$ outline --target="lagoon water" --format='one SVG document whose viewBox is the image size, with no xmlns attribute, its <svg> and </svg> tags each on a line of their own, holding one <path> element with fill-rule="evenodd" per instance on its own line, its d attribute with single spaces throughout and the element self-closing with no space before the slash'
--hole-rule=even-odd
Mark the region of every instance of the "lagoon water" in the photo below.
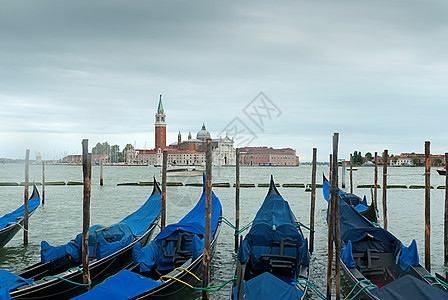
<svg viewBox="0 0 448 300">
<path fill-rule="evenodd" d="M 0 268 L 17 271 L 40 260 L 40 244 L 43 239 L 54 245 L 64 244 L 82 231 L 82 210 L 83 186 L 47 186 L 45 205 L 40 207 L 30 219 L 29 247 L 23 248 L 23 235 L 21 231 L 4 248 L 0 249 Z M 153 176 L 161 181 L 160 168 L 149 166 L 104 166 L 104 187 L 99 186 L 100 167 L 92 166 L 91 225 L 96 224 L 108 225 L 117 222 L 138 208 L 148 198 L 153 188 L 149 186 L 117 186 L 117 183 L 147 181 L 151 181 Z M 424 190 L 404 189 L 388 189 L 387 199 L 388 207 L 388 229 L 407 246 L 415 237 L 419 249 L 420 263 L 424 264 Z M 327 243 L 326 204 L 322 196 L 322 189 L 316 189 L 315 250 L 311 258 L 312 270 L 311 280 L 324 294 L 326 285 Z M 241 167 L 240 183 L 268 183 L 271 173 L 277 183 L 302 183 L 307 184 L 311 182 L 311 166 L 302 166 L 298 167 Z M 432 272 L 444 272 L 448 269 L 443 263 L 443 236 L 444 190 L 433 189 L 431 193 L 431 252 Z M 233 230 L 223 223 L 215 255 L 212 261 L 212 284 L 220 284 L 233 277 L 235 265 L 234 243 Z M 177 222 L 195 205 L 201 194 L 201 187 L 167 187 L 167 223 Z M 252 221 L 267 192 L 267 188 L 256 187 L 254 188 L 242 188 L 240 194 L 240 228 Z M 289 203 L 299 221 L 308 225 L 311 194 L 303 188 L 285 188 L 279 187 L 279 191 Z M 424 168 L 388 168 L 388 184 L 413 185 L 424 185 Z M 82 166 L 46 165 L 46 181 L 82 181 Z M 23 203 L 24 188 L 16 186 L 8 187 L 1 186 L 0 191 L 0 215 L 10 212 Z M 214 191 L 223 204 L 223 215 L 234 224 L 235 212 L 235 188 L 215 188 Z M 24 182 L 24 165 L 15 164 L 0 165 L 0 182 Z M 232 186 L 235 181 L 235 167 L 214 167 L 213 172 L 213 182 L 229 182 Z M 354 186 L 362 184 L 373 184 L 374 168 L 359 168 L 353 175 Z M 30 165 L 30 181 L 42 182 L 42 165 Z M 434 168 L 431 172 L 431 185 L 435 187 L 445 184 L 445 176 L 439 176 Z M 217 292 L 211 292 L 211 299 L 228 299 L 230 284 Z M 202 177 L 168 178 L 168 181 L 191 182 L 201 182 Z M 318 183 L 322 182 L 322 173 L 328 174 L 328 166 L 317 166 Z M 370 203 L 370 189 L 354 189 L 354 193 L 360 196 L 367 194 Z M 192 292 L 184 299 L 199 299 L 201 294 Z M 377 191 L 381 218 L 382 220 L 381 202 L 382 189 Z M 307 299 L 320 299 L 309 291 Z M 379 184 L 382 185 L 382 169 L 379 168 Z M 345 172 L 347 187 L 349 182 L 349 172 Z M 310 233 L 303 228 L 306 237 Z"/>
</svg>

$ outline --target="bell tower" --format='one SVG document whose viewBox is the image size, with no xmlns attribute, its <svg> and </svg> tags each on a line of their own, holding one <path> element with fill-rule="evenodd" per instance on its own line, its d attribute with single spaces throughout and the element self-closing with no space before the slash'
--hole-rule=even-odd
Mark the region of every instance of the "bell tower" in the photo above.
<svg viewBox="0 0 448 300">
<path fill-rule="evenodd" d="M 166 147 L 166 115 L 163 108 L 162 101 L 162 95 L 160 95 L 160 97 L 157 112 L 155 115 L 155 149 L 162 149 Z"/>
</svg>

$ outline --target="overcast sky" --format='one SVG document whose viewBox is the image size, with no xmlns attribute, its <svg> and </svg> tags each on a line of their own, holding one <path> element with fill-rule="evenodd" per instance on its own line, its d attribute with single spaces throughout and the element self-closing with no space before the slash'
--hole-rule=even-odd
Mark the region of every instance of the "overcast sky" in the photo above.
<svg viewBox="0 0 448 300">
<path fill-rule="evenodd" d="M 154 114 L 161 93 L 167 118 L 168 143 L 176 141 L 179 130 L 185 139 L 190 131 L 195 135 L 204 122 L 214 138 L 231 128 L 243 128 L 252 138 L 238 141 L 254 146 L 293 147 L 302 160 L 310 160 L 313 147 L 317 147 L 319 160 L 328 160 L 333 132 L 340 132 L 340 158 L 347 158 L 355 149 L 364 153 L 388 149 L 389 153 L 424 152 L 424 140 L 431 141 L 431 153 L 448 153 L 446 118 L 448 110 L 448 4 L 445 0 L 397 1 L 324 0 L 320 1 L 65 1 L 0 1 L 0 157 L 24 158 L 26 149 L 30 149 L 32 158 L 39 151 L 46 160 L 66 154 L 81 154 L 81 140 L 88 137 L 90 147 L 104 141 L 124 147 L 129 142 L 139 148 L 154 148 Z"/>
</svg>

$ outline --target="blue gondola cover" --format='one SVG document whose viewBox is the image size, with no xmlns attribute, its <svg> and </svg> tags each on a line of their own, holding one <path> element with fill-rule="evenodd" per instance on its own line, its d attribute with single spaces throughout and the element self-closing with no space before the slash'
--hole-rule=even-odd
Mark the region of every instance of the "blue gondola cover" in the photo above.
<svg viewBox="0 0 448 300">
<path fill-rule="evenodd" d="M 23 285 L 28 284 L 33 284 L 33 279 L 26 279 L 13 273 L 3 269 L 0 269 L 0 288 L 7 290 L 9 295 L 9 290 L 11 290 Z"/>
<path fill-rule="evenodd" d="M 193 252 L 192 259 L 198 257 L 203 251 L 203 237 L 205 230 L 205 192 L 203 192 L 200 199 L 194 208 L 183 218 L 177 223 L 166 226 L 154 239 L 151 243 L 143 248 L 137 242 L 134 246 L 133 254 L 134 262 L 140 262 L 140 271 L 149 271 L 153 265 L 156 265 L 158 270 L 167 270 L 173 268 L 173 264 L 172 259 L 163 255 L 163 248 L 166 238 L 174 239 L 178 237 L 179 232 L 186 232 L 194 234 L 193 240 L 185 245 L 185 249 Z M 212 204 L 211 235 L 213 236 L 216 230 L 221 212 L 221 203 L 214 193 L 212 193 Z M 173 251 L 169 243 L 166 248 L 167 251 Z"/>
<path fill-rule="evenodd" d="M 352 268 L 356 267 L 355 262 L 353 257 L 352 248 L 352 244 L 350 240 L 349 240 L 345 247 L 341 249 L 341 257 L 344 263 L 348 268 Z"/>
<path fill-rule="evenodd" d="M 151 225 L 150 220 L 156 220 L 160 213 L 161 207 L 161 194 L 153 194 L 148 199 L 138 210 L 126 217 L 118 223 L 114 224 L 99 232 L 94 231 L 105 227 L 102 225 L 94 225 L 89 228 L 89 256 L 96 255 L 96 258 L 101 259 L 130 244 L 134 241 L 134 237 L 140 236 L 149 229 Z M 46 241 L 41 241 L 41 262 L 45 263 L 62 256 L 68 254 L 76 261 L 80 261 L 82 238 L 82 233 L 77 235 L 74 239 L 63 245 L 57 246 L 52 246 Z M 114 239 L 109 239 L 112 235 Z M 97 245 L 95 250 L 95 243 Z"/>
<path fill-rule="evenodd" d="M 410 275 L 406 275 L 381 288 L 373 290 L 372 293 L 376 296 L 381 299 L 407 300 L 411 299 L 428 300 L 437 300 L 448 299 L 448 292 L 444 291 Z"/>
<path fill-rule="evenodd" d="M 307 241 L 299 232 L 293 215 L 290 209 L 288 202 L 283 199 L 281 195 L 269 194 L 265 199 L 254 220 L 251 228 L 249 232 L 246 236 L 242 244 L 238 253 L 238 259 L 241 263 L 245 263 L 250 255 L 252 262 L 258 261 L 260 256 L 269 253 L 271 241 L 280 242 L 282 238 L 291 238 L 297 241 L 297 253 L 289 253 L 286 251 L 296 251 L 293 249 L 285 249 L 285 255 L 295 256 L 299 256 L 301 265 L 309 265 L 310 259 L 308 250 Z"/>
<path fill-rule="evenodd" d="M 413 239 L 409 247 L 403 246 L 401 250 L 399 261 L 400 266 L 404 271 L 408 272 L 410 268 L 410 266 L 418 266 L 419 264 L 419 258 L 416 241 Z"/>
<path fill-rule="evenodd" d="M 77 297 L 73 298 L 78 300 L 82 299 L 87 300 L 87 299 L 96 300 L 100 299 L 117 300 L 125 300 L 136 296 L 161 284 L 161 283 L 149 278 L 140 275 L 125 269 L 114 276 L 102 284 L 95 286 L 92 290 Z"/>
<path fill-rule="evenodd" d="M 15 221 L 19 218 L 24 216 L 24 204 L 17 209 L 11 213 L 7 214 L 0 218 L 0 229 L 2 229 L 8 225 L 8 224 L 13 222 Z M 28 211 L 30 212 L 37 208 L 40 204 L 40 198 L 31 198 L 33 199 L 29 199 L 29 207 Z"/>
<path fill-rule="evenodd" d="M 268 272 L 264 273 L 251 279 L 244 283 L 244 288 L 245 300 L 268 300 L 275 299 L 290 300 L 294 300 L 301 299 L 303 292 L 299 290 L 292 285 L 286 283 L 280 279 Z M 235 299 L 237 299 L 237 287 L 235 286 L 232 291 Z"/>
</svg>

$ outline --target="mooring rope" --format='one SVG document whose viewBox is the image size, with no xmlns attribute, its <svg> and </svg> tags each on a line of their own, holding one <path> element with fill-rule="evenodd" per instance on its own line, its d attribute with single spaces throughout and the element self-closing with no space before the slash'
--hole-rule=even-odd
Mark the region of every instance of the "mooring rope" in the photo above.
<svg viewBox="0 0 448 300">
<path fill-rule="evenodd" d="M 91 280 L 89 280 L 89 283 L 78 283 L 62 277 L 54 275 L 50 275 L 42 278 L 42 280 L 43 280 L 47 278 L 55 278 L 60 279 L 73 284 L 83 286 L 88 286 L 92 284 Z M 77 267 L 72 267 L 74 268 L 69 268 L 68 271 L 72 270 L 73 269 L 79 270 L 82 274 L 83 272 L 84 271 Z"/>
<path fill-rule="evenodd" d="M 368 282 L 369 284 L 363 287 L 351 298 L 349 299 L 351 300 L 355 298 L 361 291 L 368 287 L 373 286 L 377 287 L 376 285 L 372 284 L 371 284 L 370 280 L 366 279 L 358 281 L 346 297 L 345 300 L 347 300 L 358 285 L 359 284 L 363 282 Z"/>
<path fill-rule="evenodd" d="M 437 281 L 437 282 L 431 284 L 431 286 L 436 285 L 441 285 L 447 288 L 448 288 L 448 284 L 442 280 L 434 276 L 430 275 L 425 275 L 421 277 L 423 278 L 421 279 L 427 278 L 431 278 Z"/>
<path fill-rule="evenodd" d="M 316 293 L 319 297 L 320 298 L 324 300 L 328 300 L 327 299 L 323 293 L 317 289 L 317 287 L 310 281 L 306 279 L 300 278 L 297 283 L 298 284 L 304 284 L 309 287 Z M 298 282 L 300 281 L 305 281 L 303 282 Z"/>
<path fill-rule="evenodd" d="M 233 235 L 236 236 L 240 234 L 246 230 L 246 229 L 250 227 L 253 221 L 252 221 L 245 226 L 241 229 L 239 230 L 228 220 L 225 217 L 221 216 L 220 217 L 220 221 L 227 225 L 236 231 L 237 232 Z"/>
</svg>

